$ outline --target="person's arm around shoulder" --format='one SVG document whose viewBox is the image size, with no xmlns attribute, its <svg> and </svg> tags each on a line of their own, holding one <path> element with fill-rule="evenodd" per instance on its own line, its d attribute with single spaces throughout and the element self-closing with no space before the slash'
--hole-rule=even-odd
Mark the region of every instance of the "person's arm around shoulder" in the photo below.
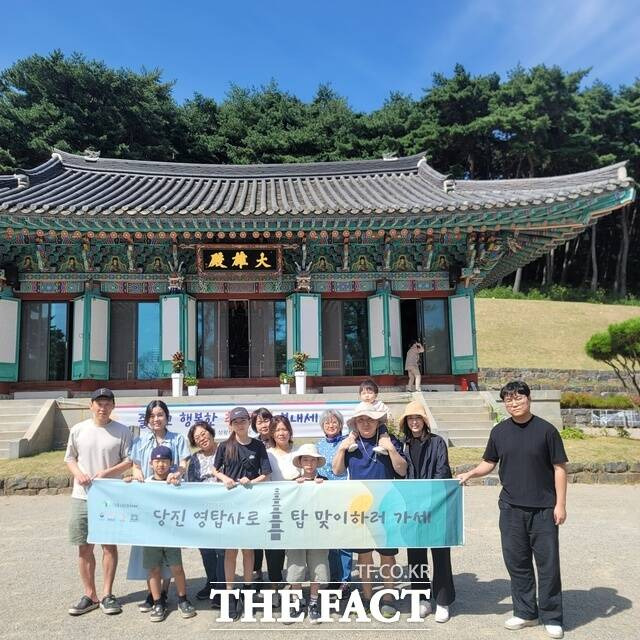
<svg viewBox="0 0 640 640">
<path fill-rule="evenodd" d="M 182 434 L 176 434 L 175 450 L 180 461 L 177 469 L 169 474 L 167 478 L 167 482 L 173 484 L 179 484 L 186 473 L 191 455 L 186 439 Z"/>
<path fill-rule="evenodd" d="M 354 432 L 350 432 L 348 436 L 343 439 L 338 446 L 335 452 L 332 463 L 332 469 L 335 475 L 340 475 L 346 471 L 345 456 L 347 450 L 351 445 L 356 443 L 356 439 Z"/>
<path fill-rule="evenodd" d="M 117 477 L 122 475 L 123 472 L 129 469 L 132 465 L 131 461 L 127 457 L 119 463 L 113 466 L 103 470 L 97 472 L 94 477 L 95 479 L 104 478 Z"/>
</svg>

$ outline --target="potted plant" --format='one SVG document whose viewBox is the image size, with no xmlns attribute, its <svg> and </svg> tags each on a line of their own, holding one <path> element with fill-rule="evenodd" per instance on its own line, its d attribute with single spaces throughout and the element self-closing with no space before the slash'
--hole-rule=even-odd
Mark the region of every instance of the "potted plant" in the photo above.
<svg viewBox="0 0 640 640">
<path fill-rule="evenodd" d="M 281 395 L 288 395 L 290 391 L 290 376 L 286 372 L 282 372 L 279 376 Z"/>
<path fill-rule="evenodd" d="M 309 357 L 307 353 L 301 352 L 297 352 L 293 354 L 293 364 L 296 387 L 296 394 L 306 394 L 306 375 L 305 364 Z"/>
<path fill-rule="evenodd" d="M 186 376 L 184 380 L 185 385 L 187 386 L 188 396 L 197 396 L 198 392 L 198 388 L 199 380 L 194 376 Z"/>
<path fill-rule="evenodd" d="M 179 397 L 183 395 L 184 377 L 184 371 L 185 363 L 184 354 L 180 351 L 178 351 L 172 355 L 172 372 L 171 376 L 172 382 L 172 397 Z"/>
</svg>

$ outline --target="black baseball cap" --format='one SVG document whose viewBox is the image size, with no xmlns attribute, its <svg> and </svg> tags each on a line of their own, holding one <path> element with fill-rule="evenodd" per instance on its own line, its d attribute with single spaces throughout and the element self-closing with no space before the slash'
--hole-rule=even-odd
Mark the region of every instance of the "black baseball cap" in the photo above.
<svg viewBox="0 0 640 640">
<path fill-rule="evenodd" d="M 91 396 L 91 402 L 98 400 L 100 398 L 104 398 L 115 402 L 115 397 L 113 391 L 107 388 L 99 388 L 94 391 Z"/>
<path fill-rule="evenodd" d="M 243 419 L 250 420 L 250 416 L 246 408 L 242 407 L 236 407 L 229 412 L 229 424 L 234 420 L 239 419 Z"/>
</svg>

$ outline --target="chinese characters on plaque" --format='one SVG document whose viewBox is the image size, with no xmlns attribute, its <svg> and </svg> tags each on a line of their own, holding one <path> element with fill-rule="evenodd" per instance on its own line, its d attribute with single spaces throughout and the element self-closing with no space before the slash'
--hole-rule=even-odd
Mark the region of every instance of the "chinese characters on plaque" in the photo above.
<svg viewBox="0 0 640 640">
<path fill-rule="evenodd" d="M 254 245 L 245 246 L 233 245 L 208 245 L 197 247 L 197 257 L 198 269 L 201 273 L 258 272 L 281 272 L 281 247 Z"/>
</svg>

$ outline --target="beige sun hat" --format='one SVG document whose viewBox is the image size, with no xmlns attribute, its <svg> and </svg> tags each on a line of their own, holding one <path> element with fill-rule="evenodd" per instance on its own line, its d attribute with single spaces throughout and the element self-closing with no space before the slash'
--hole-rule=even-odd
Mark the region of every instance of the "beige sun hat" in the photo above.
<svg viewBox="0 0 640 640">
<path fill-rule="evenodd" d="M 380 424 L 386 422 L 387 417 L 387 413 L 384 411 L 377 411 L 367 408 L 366 407 L 365 403 L 360 403 L 353 414 L 347 422 L 348 427 L 355 430 L 355 422 L 356 418 L 362 416 L 366 416 L 379 421 Z"/>
<path fill-rule="evenodd" d="M 423 418 L 425 424 L 428 425 L 429 421 L 424 407 L 420 401 L 414 400 L 407 404 L 405 408 L 404 412 L 399 422 L 399 426 L 402 431 L 406 425 L 406 420 L 408 416 L 413 415 L 418 415 Z"/>
<path fill-rule="evenodd" d="M 311 456 L 317 458 L 319 462 L 318 466 L 324 466 L 326 463 L 326 458 L 319 453 L 315 444 L 308 443 L 300 446 L 295 453 L 292 461 L 294 466 L 301 469 L 300 458 L 303 456 Z"/>
</svg>

